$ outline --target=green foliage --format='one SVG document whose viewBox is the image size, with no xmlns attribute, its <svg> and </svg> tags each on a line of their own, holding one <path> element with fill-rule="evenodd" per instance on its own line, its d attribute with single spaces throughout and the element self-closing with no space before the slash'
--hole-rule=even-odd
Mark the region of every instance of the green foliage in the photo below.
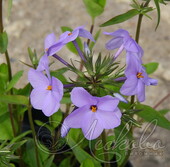
<svg viewBox="0 0 170 167">
<path fill-rule="evenodd" d="M 129 122 L 125 124 L 122 121 L 121 125 L 114 129 L 115 137 L 114 154 L 115 152 L 116 157 L 116 161 L 119 167 L 120 166 L 121 166 L 125 162 L 129 155 L 129 152 L 131 148 L 131 143 L 130 143 L 132 139 L 133 139 L 131 130 L 128 130 L 126 125 L 128 124 L 129 125 L 129 129 L 133 128 L 132 127 L 131 121 L 129 121 Z"/>
<path fill-rule="evenodd" d="M 155 5 L 157 10 L 157 24 L 155 30 L 158 28 L 160 21 L 161 14 L 160 11 L 160 7 L 159 2 L 160 4 L 159 0 L 154 0 Z"/>
<path fill-rule="evenodd" d="M 77 50 L 76 49 L 72 42 L 70 42 L 66 44 L 67 47 L 72 53 L 77 54 Z M 71 28 L 63 26 L 64 27 L 61 27 L 62 32 L 68 31 L 72 32 L 73 30 Z M 78 42 L 78 45 L 82 51 L 83 47 L 83 46 L 81 41 L 79 37 L 77 38 L 76 39 L 77 44 Z"/>
<path fill-rule="evenodd" d="M 4 63 L 0 65 L 0 92 L 1 94 L 5 92 L 7 86 L 8 78 L 8 68 L 6 64 Z"/>
<path fill-rule="evenodd" d="M 132 9 L 127 12 L 120 15 L 114 17 L 104 23 L 99 26 L 102 27 L 113 25 L 116 24 L 121 23 L 128 20 L 133 17 L 139 14 L 140 12 L 136 9 Z"/>
<path fill-rule="evenodd" d="M 59 165 L 59 167 L 69 167 L 71 162 L 70 157 L 67 157 L 69 158 L 65 158 L 64 161 L 63 159 Z"/>
<path fill-rule="evenodd" d="M 18 81 L 21 77 L 22 76 L 24 71 L 18 71 L 12 78 L 12 79 L 7 86 L 6 92 L 7 91 L 8 91 L 13 88 Z"/>
<path fill-rule="evenodd" d="M 147 74 L 152 74 L 153 73 L 158 69 L 159 63 L 155 62 L 150 62 L 152 63 L 145 64 L 144 66 L 146 69 Z"/>
<path fill-rule="evenodd" d="M 170 111 L 170 109 L 163 109 L 159 111 L 160 114 L 165 115 Z"/>
<path fill-rule="evenodd" d="M 137 106 L 136 104 L 136 109 L 137 109 L 140 111 L 135 113 L 140 117 L 144 119 L 144 121 L 148 122 L 152 122 L 156 124 L 156 125 L 166 129 L 170 130 L 170 121 L 165 118 L 162 114 L 151 107 L 146 105 L 138 104 Z M 152 120 L 157 120 L 155 121 Z"/>
<path fill-rule="evenodd" d="M 80 167 L 95 167 L 95 166 L 92 160 L 91 159 L 87 159 L 85 160 L 81 163 Z"/>
<path fill-rule="evenodd" d="M 13 138 L 13 132 L 10 119 L 10 116 L 8 112 L 6 112 L 0 115 L 0 123 L 1 121 L 0 126 L 0 140 L 8 140 Z"/>
<path fill-rule="evenodd" d="M 83 0 L 84 3 L 87 11 L 92 18 L 93 19 L 98 16 L 102 14 L 104 12 L 104 8 L 106 4 L 106 0 Z"/>
<path fill-rule="evenodd" d="M 36 50 L 33 50 L 29 47 L 28 46 L 28 51 L 29 57 L 34 68 L 36 68 L 38 65 L 38 60 L 36 52 Z M 29 66 L 31 65 L 29 65 L 25 63 L 24 62 L 25 65 Z"/>
<path fill-rule="evenodd" d="M 69 136 L 68 141 L 68 145 L 71 147 L 74 154 L 76 158 L 79 162 L 80 164 L 82 163 L 87 159 L 93 160 L 91 161 L 93 162 L 95 166 L 100 167 L 101 167 L 100 163 L 89 154 L 85 151 L 78 145 L 80 143 L 75 142 L 73 138 L 70 137 L 72 136 Z"/>
<path fill-rule="evenodd" d="M 0 33 L 0 53 L 5 53 L 7 49 L 8 43 L 8 37 L 6 32 L 2 32 L 4 33 Z"/>
<path fill-rule="evenodd" d="M 28 105 L 29 104 L 29 100 L 28 97 L 20 95 L 0 95 L 0 102 L 3 102 L 11 104 L 15 104 Z"/>
</svg>

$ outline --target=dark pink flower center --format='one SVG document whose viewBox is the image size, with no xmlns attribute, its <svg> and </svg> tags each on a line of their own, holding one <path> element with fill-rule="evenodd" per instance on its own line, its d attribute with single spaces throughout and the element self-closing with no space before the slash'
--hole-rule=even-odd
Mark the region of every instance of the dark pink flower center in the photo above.
<svg viewBox="0 0 170 167">
<path fill-rule="evenodd" d="M 96 105 L 92 105 L 90 108 L 92 112 L 96 112 L 97 110 L 97 106 Z"/>
<path fill-rule="evenodd" d="M 46 90 L 52 90 L 52 86 L 48 85 L 50 86 L 47 86 Z"/>
<path fill-rule="evenodd" d="M 143 77 L 141 72 L 138 72 L 137 75 L 136 75 L 138 79 L 140 78 L 144 78 L 144 75 Z"/>
</svg>

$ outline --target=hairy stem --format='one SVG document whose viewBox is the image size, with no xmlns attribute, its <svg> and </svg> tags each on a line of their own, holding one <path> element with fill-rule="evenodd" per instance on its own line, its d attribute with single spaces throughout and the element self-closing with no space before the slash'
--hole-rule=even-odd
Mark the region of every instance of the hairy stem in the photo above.
<svg viewBox="0 0 170 167">
<path fill-rule="evenodd" d="M 109 159 L 109 155 L 107 151 L 107 148 L 105 148 L 106 146 L 106 141 L 107 143 L 106 138 L 106 134 L 105 129 L 102 133 L 102 141 L 103 147 L 104 161 L 105 159 L 104 167 L 110 167 Z"/>
<path fill-rule="evenodd" d="M 35 150 L 36 157 L 37 167 L 41 167 L 40 164 L 38 152 L 38 148 L 36 144 L 36 134 L 33 121 L 32 116 L 31 105 L 29 105 L 28 108 L 28 116 L 30 125 L 32 132 L 34 142 Z"/>
</svg>

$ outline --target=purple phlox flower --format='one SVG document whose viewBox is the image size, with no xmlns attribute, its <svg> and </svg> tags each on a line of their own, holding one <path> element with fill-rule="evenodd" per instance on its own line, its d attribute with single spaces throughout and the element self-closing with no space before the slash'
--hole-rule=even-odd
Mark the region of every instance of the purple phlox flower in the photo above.
<svg viewBox="0 0 170 167">
<path fill-rule="evenodd" d="M 120 55 L 123 50 L 126 50 L 124 51 L 129 52 L 136 53 L 140 60 L 143 55 L 143 50 L 129 34 L 129 32 L 123 29 L 120 29 L 114 32 L 108 33 L 109 32 L 104 32 L 104 34 L 113 36 L 113 38 L 106 43 L 106 48 L 109 50 L 113 50 L 117 48 L 119 48 L 115 55 L 115 59 Z"/>
<path fill-rule="evenodd" d="M 157 85 L 157 80 L 148 77 L 148 76 L 146 72 L 144 67 L 138 62 L 138 60 L 132 57 L 129 57 L 129 60 L 128 65 L 125 71 L 125 75 L 127 79 L 126 80 L 124 84 L 122 86 L 120 90 L 121 94 L 128 96 L 137 95 L 138 101 L 143 102 L 145 99 L 145 86 L 153 85 Z"/>
<path fill-rule="evenodd" d="M 44 49 L 45 53 L 49 56 L 51 56 L 55 54 L 57 52 L 63 47 L 63 43 L 59 41 L 56 40 L 56 37 L 54 33 L 50 33 L 52 34 L 47 35 L 44 41 Z M 55 49 L 53 49 L 54 47 L 55 45 Z"/>
<path fill-rule="evenodd" d="M 60 106 L 60 102 L 63 96 L 63 85 L 60 80 L 57 79 L 57 78 L 44 75 L 43 72 L 32 69 L 30 69 L 28 73 L 28 79 L 31 84 L 33 88 L 32 92 L 31 93 L 30 98 L 32 106 L 36 109 L 42 110 L 42 111 L 46 116 L 50 116 L 54 113 L 57 112 Z"/>
<path fill-rule="evenodd" d="M 113 93 L 113 95 L 121 101 L 125 103 L 129 103 L 128 102 L 121 94 L 117 93 Z"/>
<path fill-rule="evenodd" d="M 84 29 L 84 26 L 82 26 L 75 28 L 72 32 L 68 31 L 67 31 L 62 34 L 61 34 L 59 39 L 54 45 L 49 48 L 48 53 L 50 55 L 51 55 L 57 52 L 66 44 L 70 42 L 71 42 L 75 41 L 78 36 L 81 37 L 82 37 L 92 40 L 94 43 L 95 41 L 91 33 Z"/>
<path fill-rule="evenodd" d="M 118 107 L 117 106 L 119 102 L 119 100 L 109 95 L 102 97 L 96 97 L 89 94 L 84 88 L 80 87 L 77 87 L 72 90 L 71 95 L 71 100 L 76 107 L 78 107 L 78 108 L 74 110 L 71 114 L 66 117 L 63 123 L 61 132 L 61 136 L 63 137 L 67 134 L 69 129 L 72 128 L 81 128 L 86 139 L 91 140 L 96 139 L 101 134 L 104 129 L 112 129 L 120 125 L 121 121 L 121 119 L 120 119 L 122 115 Z"/>
<path fill-rule="evenodd" d="M 90 55 L 90 53 L 91 53 L 89 48 L 86 42 L 84 42 L 84 51 L 85 55 Z"/>
</svg>

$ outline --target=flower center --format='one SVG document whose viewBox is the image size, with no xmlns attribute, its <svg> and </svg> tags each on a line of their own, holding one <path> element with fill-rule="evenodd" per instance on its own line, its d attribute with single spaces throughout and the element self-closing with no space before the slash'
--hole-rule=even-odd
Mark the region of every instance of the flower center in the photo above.
<svg viewBox="0 0 170 167">
<path fill-rule="evenodd" d="M 138 79 L 140 78 L 144 78 L 144 75 L 143 77 L 141 72 L 138 72 L 137 75 L 136 75 Z"/>
<path fill-rule="evenodd" d="M 96 105 L 92 105 L 90 108 L 92 112 L 96 112 L 97 110 L 97 106 Z"/>
<path fill-rule="evenodd" d="M 47 90 L 52 90 L 52 86 L 49 85 L 46 89 Z"/>
<path fill-rule="evenodd" d="M 68 36 L 72 35 L 71 31 L 69 34 L 68 32 Z"/>
</svg>

